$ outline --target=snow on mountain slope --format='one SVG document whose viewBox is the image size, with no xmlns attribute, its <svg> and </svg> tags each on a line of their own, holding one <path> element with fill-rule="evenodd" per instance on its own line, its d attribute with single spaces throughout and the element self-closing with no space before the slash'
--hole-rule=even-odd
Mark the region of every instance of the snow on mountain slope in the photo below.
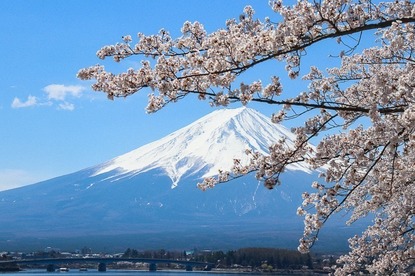
<svg viewBox="0 0 415 276">
<path fill-rule="evenodd" d="M 216 174 L 219 169 L 229 169 L 233 158 L 246 158 L 245 149 L 249 148 L 266 153 L 270 145 L 282 136 L 291 144 L 295 136 L 282 126 L 271 123 L 269 118 L 249 108 L 217 110 L 195 122 L 159 140 L 136 149 L 102 164 L 31 185 L 0 192 L 0 248 L 23 247 L 39 248 L 40 243 L 44 248 L 51 244 L 72 249 L 91 244 L 92 239 L 96 240 L 96 246 L 113 246 L 130 247 L 132 242 L 146 248 L 224 248 L 266 246 L 270 247 L 295 248 L 303 230 L 302 218 L 295 215 L 298 207 L 303 201 L 301 194 L 305 191 L 310 191 L 310 184 L 318 175 L 305 166 L 292 167 L 281 176 L 283 185 L 268 190 L 251 174 L 205 192 L 196 189 L 196 178 Z M 337 231 L 330 231 L 336 244 L 344 241 L 347 250 L 346 239 L 341 240 Z"/>
<path fill-rule="evenodd" d="M 248 148 L 253 149 L 262 153 L 267 153 L 269 146 L 280 137 L 285 136 L 288 144 L 292 144 L 295 136 L 283 126 L 272 123 L 269 118 L 250 108 L 242 107 L 235 109 L 223 109 L 215 111 L 187 126 L 172 133 L 161 139 L 138 148 L 98 166 L 92 176 L 96 176 L 104 173 L 111 172 L 111 180 L 115 181 L 121 178 L 149 171 L 156 168 L 162 169 L 172 181 L 172 188 L 176 187 L 181 177 L 187 174 L 194 174 L 202 172 L 204 177 L 215 175 L 219 169 L 229 170 L 235 158 L 242 159 L 242 162 L 247 162 L 248 158 L 244 152 Z M 299 170 L 310 173 L 310 169 L 305 166 L 298 165 L 287 168 L 293 170 Z"/>
</svg>

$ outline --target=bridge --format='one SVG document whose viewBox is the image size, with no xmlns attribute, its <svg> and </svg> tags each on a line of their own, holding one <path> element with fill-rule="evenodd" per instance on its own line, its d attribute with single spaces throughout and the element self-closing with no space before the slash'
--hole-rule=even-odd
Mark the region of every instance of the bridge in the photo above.
<svg viewBox="0 0 415 276">
<path fill-rule="evenodd" d="M 40 265 L 42 264 L 47 265 L 47 271 L 55 271 L 57 265 L 61 265 L 89 263 L 98 263 L 98 271 L 105 272 L 107 264 L 111 263 L 122 262 L 134 262 L 145 263 L 149 264 L 149 271 L 157 271 L 157 264 L 174 264 L 183 265 L 187 271 L 192 271 L 194 267 L 201 267 L 205 270 L 209 270 L 215 265 L 211 263 L 182 260 L 162 259 L 138 258 L 47 258 L 45 259 L 28 259 L 16 260 L 0 261 L 0 266 L 5 265 L 25 265 L 36 264 Z"/>
</svg>

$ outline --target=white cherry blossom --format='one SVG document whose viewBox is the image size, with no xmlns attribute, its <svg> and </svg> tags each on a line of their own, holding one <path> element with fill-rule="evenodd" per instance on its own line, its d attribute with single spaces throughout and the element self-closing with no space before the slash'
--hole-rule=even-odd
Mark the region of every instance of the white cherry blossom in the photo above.
<svg viewBox="0 0 415 276">
<path fill-rule="evenodd" d="M 212 105 L 223 106 L 238 101 L 245 105 L 252 101 L 276 105 L 272 121 L 278 123 L 292 119 L 301 123 L 292 129 L 297 136 L 294 147 L 287 144 L 283 139 L 270 146 L 268 156 L 247 150 L 252 159 L 248 165 L 242 165 L 237 159 L 231 172 L 220 171 L 216 177 L 206 179 L 198 185 L 203 190 L 252 172 L 269 189 L 281 184 L 280 177 L 287 165 L 304 162 L 316 169 L 323 168 L 320 181 L 312 183 L 313 193 L 303 193 L 303 205 L 296 212 L 304 217 L 304 234 L 300 241 L 299 250 L 306 253 L 316 241 L 320 230 L 333 214 L 347 210 L 350 215 L 348 223 L 352 223 L 370 214 L 374 217 L 373 223 L 359 236 L 350 238 L 350 253 L 340 258 L 335 274 L 340 275 L 363 273 L 382 275 L 408 274 L 414 269 L 415 255 L 415 4 L 408 0 L 384 2 L 365 0 L 298 1 L 292 6 L 285 5 L 281 0 L 270 1 L 270 16 L 263 21 L 256 19 L 254 9 L 248 5 L 238 19 L 229 19 L 224 28 L 208 34 L 200 22 L 185 22 L 181 30 L 182 35 L 174 40 L 165 29 L 154 35 L 138 34 L 137 41 L 130 35 L 123 36 L 122 42 L 102 47 L 97 53 L 99 59 L 113 58 L 117 63 L 129 58 L 141 59 L 141 67 L 129 69 L 119 74 L 108 72 L 101 64 L 82 69 L 78 73 L 79 79 L 94 80 L 93 89 L 107 94 L 110 99 L 129 96 L 147 87 L 149 91 L 147 112 L 156 112 L 165 106 L 192 94 Z M 269 61 L 285 63 L 286 73 L 290 78 L 309 83 L 307 91 L 284 91 L 281 75 L 264 72 L 262 79 L 248 83 L 239 81 L 243 72 L 256 69 L 257 65 Z M 338 66 L 327 69 L 321 67 L 318 58 L 313 60 L 315 64 L 305 73 L 301 61 L 308 58 L 307 49 L 315 45 L 323 46 L 331 38 L 338 42 Z M 369 47 L 359 47 L 362 32 L 374 36 Z M 318 141 L 316 147 L 309 146 L 312 139 Z M 347 43 L 351 36 L 355 44 Z M 280 18 L 274 23 L 271 18 Z"/>
</svg>

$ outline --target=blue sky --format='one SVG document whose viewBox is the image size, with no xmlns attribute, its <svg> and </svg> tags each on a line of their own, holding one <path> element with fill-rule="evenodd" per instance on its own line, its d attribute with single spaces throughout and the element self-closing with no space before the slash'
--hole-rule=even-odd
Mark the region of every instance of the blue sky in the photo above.
<svg viewBox="0 0 415 276">
<path fill-rule="evenodd" d="M 0 51 L 2 56 L 0 64 L 0 113 L 1 117 L 0 154 L 0 190 L 33 183 L 73 172 L 108 160 L 168 134 L 213 111 L 209 104 L 189 99 L 177 104 L 171 105 L 155 114 L 147 115 L 144 110 L 147 102 L 147 90 L 126 99 L 107 100 L 104 94 L 91 91 L 89 82 L 77 80 L 76 75 L 78 69 L 103 62 L 94 55 L 100 47 L 120 41 L 123 35 L 131 34 L 134 38 L 137 32 L 152 34 L 165 27 L 176 37 L 184 21 L 199 20 L 209 32 L 225 26 L 226 19 L 238 17 L 249 1 L 239 0 L 180 1 L 78 0 L 65 1 L 61 0 L 5 0 L 0 2 Z M 259 18 L 263 18 L 271 13 L 266 0 L 253 4 Z"/>
<path fill-rule="evenodd" d="M 0 64 L 0 114 L 1 118 L 0 149 L 0 191 L 49 179 L 99 164 L 160 138 L 180 128 L 213 111 L 207 102 L 201 102 L 192 97 L 171 105 L 154 114 L 146 114 L 147 90 L 124 99 L 107 100 L 105 94 L 89 89 L 92 82 L 82 81 L 75 77 L 79 69 L 100 63 L 117 72 L 137 64 L 137 60 L 128 59 L 119 65 L 109 60 L 101 61 L 96 56 L 97 50 L 106 45 L 120 42 L 122 36 L 129 34 L 135 39 L 138 32 L 153 34 L 165 27 L 174 37 L 180 36 L 180 29 L 185 21 L 200 21 L 209 33 L 223 27 L 228 18 L 238 18 L 246 5 L 251 4 L 256 12 L 256 17 L 262 20 L 268 16 L 274 21 L 279 21 L 268 5 L 268 0 L 256 1 L 239 0 L 177 1 L 160 0 L 156 1 L 132 0 L 2 0 L 0 4 L 0 52 L 2 57 Z M 244 83 L 260 79 L 265 85 L 273 74 L 282 77 L 285 95 L 291 91 L 297 93 L 306 87 L 300 80 L 289 81 L 283 64 L 271 61 L 242 76 Z M 307 57 L 302 62 L 302 74 L 308 73 L 308 66 L 317 61 L 323 64 L 322 68 L 335 64 L 339 61 L 328 56 L 340 53 L 334 40 L 307 50 Z M 258 105 L 248 104 L 268 116 L 278 110 L 278 106 Z M 294 122 L 287 122 L 289 128 Z M 230 107 L 240 107 L 239 103 Z"/>
</svg>

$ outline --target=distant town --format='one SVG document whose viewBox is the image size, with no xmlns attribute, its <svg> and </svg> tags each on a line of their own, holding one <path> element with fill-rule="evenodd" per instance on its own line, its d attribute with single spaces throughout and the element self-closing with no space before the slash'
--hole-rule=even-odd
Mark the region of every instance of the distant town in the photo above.
<svg viewBox="0 0 415 276">
<path fill-rule="evenodd" d="M 0 252 L 0 271 L 13 271 L 33 269 L 45 269 L 45 271 L 65 270 L 92 270 L 105 271 L 109 269 L 136 270 L 200 270 L 219 271 L 256 272 L 307 273 L 311 272 L 324 273 L 330 273 L 335 265 L 337 257 L 333 255 L 313 254 L 302 254 L 294 250 L 270 248 L 243 248 L 236 250 L 225 251 L 202 250 L 195 249 L 182 251 L 152 250 L 140 250 L 129 248 L 120 253 L 94 253 L 92 249 L 87 247 L 71 252 L 64 252 L 57 248 L 48 247 L 42 250 L 34 252 Z"/>
</svg>

